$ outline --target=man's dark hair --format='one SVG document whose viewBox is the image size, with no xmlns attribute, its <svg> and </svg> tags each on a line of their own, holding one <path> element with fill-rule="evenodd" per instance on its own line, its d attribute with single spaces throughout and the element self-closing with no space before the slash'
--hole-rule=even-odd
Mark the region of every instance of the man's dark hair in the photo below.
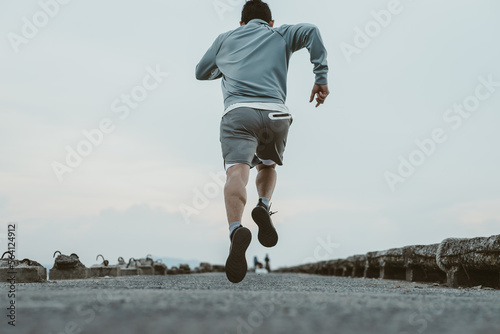
<svg viewBox="0 0 500 334">
<path fill-rule="evenodd" d="M 265 3 L 260 0 L 248 0 L 243 7 L 241 21 L 247 24 L 250 20 L 255 19 L 260 19 L 268 22 L 272 21 L 272 16 L 271 11 L 267 3 Z"/>
</svg>

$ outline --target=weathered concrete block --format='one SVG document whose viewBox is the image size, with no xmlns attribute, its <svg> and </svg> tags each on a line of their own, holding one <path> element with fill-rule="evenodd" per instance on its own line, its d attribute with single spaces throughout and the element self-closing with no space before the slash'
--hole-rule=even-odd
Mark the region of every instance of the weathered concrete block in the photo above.
<svg viewBox="0 0 500 334">
<path fill-rule="evenodd" d="M 346 260 L 344 259 L 336 259 L 338 260 L 333 260 L 330 262 L 331 270 L 333 276 L 343 276 L 345 271 L 345 264 Z"/>
<path fill-rule="evenodd" d="M 19 261 L 14 259 L 12 263 L 13 267 L 11 270 L 10 268 L 8 259 L 0 259 L 0 282 L 8 282 L 14 275 L 15 283 L 33 283 L 46 282 L 47 273 L 46 269 L 37 262 L 26 259 Z"/>
<path fill-rule="evenodd" d="M 187 264 L 181 264 L 179 267 L 179 272 L 182 274 L 189 274 L 191 273 L 191 269 L 189 265 Z"/>
<path fill-rule="evenodd" d="M 309 264 L 302 265 L 300 269 L 301 272 L 303 273 L 310 274 L 314 274 L 316 270 L 317 264 L 318 263 L 307 263 Z"/>
<path fill-rule="evenodd" d="M 140 258 L 138 259 L 132 258 L 134 262 L 138 265 L 145 266 L 150 265 L 148 266 L 152 266 L 154 265 L 154 261 L 149 255 L 145 258 Z"/>
<path fill-rule="evenodd" d="M 202 272 L 212 272 L 212 267 L 210 263 L 202 262 L 199 267 L 201 268 Z"/>
<path fill-rule="evenodd" d="M 379 278 L 380 276 L 380 264 L 378 258 L 377 252 L 368 252 L 366 255 L 366 260 L 364 274 L 363 276 L 366 278 Z"/>
<path fill-rule="evenodd" d="M 89 277 L 88 268 L 84 267 L 76 267 L 78 268 L 68 269 L 61 269 L 53 268 L 49 270 L 49 279 L 53 280 L 70 279 L 84 279 Z"/>
<path fill-rule="evenodd" d="M 154 275 L 154 267 L 150 265 L 139 265 L 136 267 L 142 271 L 142 274 L 140 275 Z"/>
<path fill-rule="evenodd" d="M 346 259 L 347 263 L 349 263 L 349 267 L 350 275 L 346 275 L 346 276 L 355 277 L 363 277 L 364 275 L 364 271 L 366 264 L 366 255 L 362 254 L 364 255 L 357 255 L 351 256 Z"/>
<path fill-rule="evenodd" d="M 348 277 L 349 277 L 352 275 L 353 269 L 353 263 L 349 260 L 347 258 L 342 260 L 341 261 L 339 264 L 340 269 L 341 269 L 339 272 L 339 276 Z"/>
<path fill-rule="evenodd" d="M 167 274 L 170 275 L 175 275 L 180 274 L 179 269 L 180 268 L 178 268 L 174 266 L 172 267 L 171 268 L 167 270 Z"/>
<path fill-rule="evenodd" d="M 316 263 L 315 263 L 313 271 L 314 274 L 321 275 L 327 275 L 328 271 L 327 264 L 328 261 L 321 261 Z"/>
<path fill-rule="evenodd" d="M 440 244 L 432 244 L 430 245 L 419 245 L 407 246 L 403 248 L 403 254 L 406 270 L 406 280 L 410 281 L 433 282 L 446 282 L 446 274 L 438 267 L 436 260 L 436 253 Z"/>
<path fill-rule="evenodd" d="M 344 268 L 340 267 L 338 263 L 335 266 L 334 264 L 333 271 L 333 275 L 336 276 L 343 276 L 344 270 Z"/>
<path fill-rule="evenodd" d="M 212 270 L 213 272 L 217 272 L 221 273 L 225 272 L 225 266 L 223 265 L 212 265 Z"/>
<path fill-rule="evenodd" d="M 436 255 L 436 260 L 437 264 L 447 275 L 447 285 L 451 287 L 483 285 L 496 288 L 500 287 L 500 235 L 488 237 L 482 237 L 469 239 L 449 238 L 442 241 L 438 248 Z"/>
<path fill-rule="evenodd" d="M 380 267 L 380 278 L 385 279 L 405 280 L 406 278 L 406 269 L 402 267 L 387 266 L 385 265 Z"/>
<path fill-rule="evenodd" d="M 296 273 L 308 273 L 308 265 L 297 265 L 299 266 L 292 267 L 290 271 L 289 269 L 287 272 Z"/>
<path fill-rule="evenodd" d="M 13 271 L 5 268 L 0 268 L 0 281 L 5 282 L 13 276 L 15 277 L 15 283 L 40 283 L 46 281 L 47 273 L 45 268 L 32 266 L 30 267 L 15 267 Z"/>
<path fill-rule="evenodd" d="M 303 265 L 297 265 L 299 266 L 292 267 L 292 271 L 290 272 L 295 273 L 304 273 L 306 272 Z"/>
<path fill-rule="evenodd" d="M 120 276 L 120 270 L 121 270 L 119 266 L 94 266 L 89 269 L 89 277 L 103 277 L 107 276 L 114 277 Z"/>
<path fill-rule="evenodd" d="M 366 254 L 366 263 L 364 277 L 371 278 L 393 279 L 404 280 L 406 277 L 406 269 L 404 265 L 403 252 L 403 248 L 394 248 L 376 252 L 370 252 Z"/>
<path fill-rule="evenodd" d="M 403 248 L 395 248 L 380 252 L 379 251 L 380 259 L 379 257 L 380 267 L 380 278 L 387 279 L 395 279 L 404 280 L 406 277 L 406 271 L 405 264 L 403 256 Z"/>
<path fill-rule="evenodd" d="M 155 264 L 154 262 L 154 275 L 166 275 L 167 271 L 167 266 L 165 264 L 156 262 Z"/>
<path fill-rule="evenodd" d="M 62 270 L 78 268 L 85 268 L 85 266 L 80 262 L 79 258 L 76 254 L 72 254 L 69 256 L 61 254 L 55 259 L 55 260 L 53 268 L 56 269 Z"/>
<path fill-rule="evenodd" d="M 310 274 L 317 274 L 319 273 L 320 263 L 318 262 L 313 263 L 309 264 L 309 269 L 308 269 Z"/>
<path fill-rule="evenodd" d="M 89 272 L 88 268 L 83 265 L 80 261 L 78 255 L 72 254 L 69 256 L 61 254 L 55 259 L 53 268 L 49 270 L 49 279 L 55 280 L 62 279 L 83 279 L 89 277 Z"/>
<path fill-rule="evenodd" d="M 323 270 L 323 274 L 325 275 L 332 276 L 334 275 L 336 266 L 339 261 L 340 260 L 329 260 L 325 262 Z"/>
</svg>

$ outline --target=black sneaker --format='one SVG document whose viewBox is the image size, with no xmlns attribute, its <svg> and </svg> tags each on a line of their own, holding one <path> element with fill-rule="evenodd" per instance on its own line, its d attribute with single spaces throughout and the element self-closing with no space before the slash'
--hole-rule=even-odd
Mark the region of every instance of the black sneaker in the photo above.
<svg viewBox="0 0 500 334">
<path fill-rule="evenodd" d="M 278 241 L 278 236 L 271 219 L 271 215 L 276 212 L 270 212 L 266 205 L 265 205 L 260 198 L 257 205 L 252 211 L 252 217 L 255 222 L 259 227 L 258 238 L 261 244 L 266 247 L 272 247 L 276 245 Z"/>
<path fill-rule="evenodd" d="M 225 268 L 227 279 L 233 283 L 238 283 L 242 281 L 246 275 L 248 268 L 245 253 L 251 241 L 252 236 L 250 231 L 247 227 L 240 226 L 233 231 L 231 235 L 231 245 L 229 255 L 227 259 Z"/>
</svg>

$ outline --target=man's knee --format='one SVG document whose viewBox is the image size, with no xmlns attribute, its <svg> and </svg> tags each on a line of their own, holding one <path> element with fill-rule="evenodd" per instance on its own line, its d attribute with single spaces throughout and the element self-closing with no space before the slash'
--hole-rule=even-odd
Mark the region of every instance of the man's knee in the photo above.
<svg viewBox="0 0 500 334">
<path fill-rule="evenodd" d="M 248 165 L 244 164 L 237 164 L 228 168 L 226 172 L 227 176 L 227 181 L 232 178 L 238 178 L 245 179 L 245 178 L 249 172 L 250 167 Z"/>
<path fill-rule="evenodd" d="M 277 164 L 275 163 L 271 165 L 267 165 L 263 163 L 260 164 L 256 166 L 256 167 L 258 171 L 265 169 L 271 168 L 274 169 L 276 168 Z"/>
</svg>

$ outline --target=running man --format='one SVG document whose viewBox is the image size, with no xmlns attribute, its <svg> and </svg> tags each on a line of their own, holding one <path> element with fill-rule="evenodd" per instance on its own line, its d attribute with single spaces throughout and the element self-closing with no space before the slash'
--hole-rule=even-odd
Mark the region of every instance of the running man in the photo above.
<svg viewBox="0 0 500 334">
<path fill-rule="evenodd" d="M 267 248 L 277 245 L 278 235 L 271 220 L 270 201 L 277 181 L 276 165 L 282 165 L 289 127 L 292 122 L 292 117 L 285 105 L 288 64 L 292 53 L 305 47 L 309 52 L 315 78 L 314 84 L 310 97 L 310 102 L 316 99 L 316 107 L 324 103 L 329 93 L 327 82 L 327 52 L 323 44 L 318 28 L 310 24 L 282 25 L 278 28 L 273 28 L 274 22 L 269 6 L 260 0 L 249 0 L 243 6 L 240 28 L 220 34 L 196 67 L 196 79 L 201 80 L 211 80 L 222 78 L 222 89 L 224 100 L 224 111 L 220 127 L 220 139 L 227 178 L 224 190 L 225 205 L 229 226 L 231 245 L 226 264 L 226 275 L 230 282 L 237 283 L 243 280 L 248 268 L 245 254 L 252 237 L 249 229 L 241 225 L 242 216 L 247 199 L 246 188 L 249 178 L 250 168 L 257 167 L 256 184 L 259 198 L 257 205 L 252 212 L 252 217 L 259 229 L 258 238 L 261 244 Z"/>
</svg>

